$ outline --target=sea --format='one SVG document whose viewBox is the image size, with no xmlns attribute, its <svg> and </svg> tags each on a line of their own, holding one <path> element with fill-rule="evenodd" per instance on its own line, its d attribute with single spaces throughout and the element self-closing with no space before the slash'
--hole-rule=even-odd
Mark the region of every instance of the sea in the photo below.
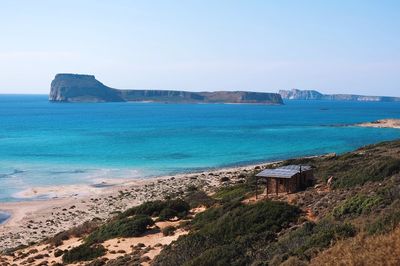
<svg viewBox="0 0 400 266">
<path fill-rule="evenodd" d="M 50 103 L 46 95 L 0 95 L 0 202 L 27 200 L 18 197 L 18 192 L 34 187 L 40 187 L 77 184 L 96 184 L 105 179 L 130 179 L 197 171 L 213 168 L 243 165 L 303 156 L 308 156 L 329 153 L 343 153 L 365 145 L 400 138 L 400 130 L 355 127 L 351 125 L 356 123 L 386 118 L 400 118 L 400 103 L 370 102 L 310 101 L 286 101 L 284 105 L 230 104 L 177 104 L 153 103 Z"/>
</svg>

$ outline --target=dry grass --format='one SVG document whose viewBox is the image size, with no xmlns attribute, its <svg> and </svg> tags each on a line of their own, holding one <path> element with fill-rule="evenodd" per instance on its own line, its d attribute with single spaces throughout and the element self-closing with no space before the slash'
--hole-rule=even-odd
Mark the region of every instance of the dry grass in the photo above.
<svg viewBox="0 0 400 266">
<path fill-rule="evenodd" d="M 355 238 L 342 241 L 337 243 L 336 245 L 322 253 L 311 261 L 311 265 L 361 265 L 359 266 L 367 265 L 383 265 L 388 266 L 393 265 L 400 265 L 400 228 L 397 229 L 388 234 L 368 237 L 364 236 L 358 236 Z"/>
</svg>

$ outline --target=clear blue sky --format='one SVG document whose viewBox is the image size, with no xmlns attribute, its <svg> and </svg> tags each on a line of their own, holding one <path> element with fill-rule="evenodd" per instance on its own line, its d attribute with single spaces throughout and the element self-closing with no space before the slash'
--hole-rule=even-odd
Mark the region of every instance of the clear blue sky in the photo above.
<svg viewBox="0 0 400 266">
<path fill-rule="evenodd" d="M 106 85 L 118 88 L 147 88 L 201 90 L 236 90 L 275 91 L 288 88 L 317 89 L 326 93 L 353 93 L 373 95 L 391 95 L 400 96 L 400 1 L 375 0 L 311 1 L 226 0 L 178 1 L 124 1 L 120 0 L 96 1 L 40 1 L 0 0 L 0 93 L 48 93 L 50 83 L 55 74 L 60 72 L 93 74 Z"/>
</svg>

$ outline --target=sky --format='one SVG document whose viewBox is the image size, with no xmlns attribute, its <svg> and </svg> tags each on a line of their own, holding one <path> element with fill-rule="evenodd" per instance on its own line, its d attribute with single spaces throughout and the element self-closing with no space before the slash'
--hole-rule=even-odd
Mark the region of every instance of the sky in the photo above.
<svg viewBox="0 0 400 266">
<path fill-rule="evenodd" d="M 237 90 L 275 92 L 281 89 L 315 89 L 325 93 L 344 93 L 372 95 L 400 96 L 400 1 L 378 0 L 373 1 L 365 0 L 320 0 L 278 0 L 180 0 L 145 0 L 141 1 L 103 0 L 92 1 L 60 0 L 0 0 L 0 93 L 48 93 L 51 81 L 57 73 L 69 73 L 92 74 L 107 86 L 123 89 L 174 89 L 194 91 Z"/>
</svg>

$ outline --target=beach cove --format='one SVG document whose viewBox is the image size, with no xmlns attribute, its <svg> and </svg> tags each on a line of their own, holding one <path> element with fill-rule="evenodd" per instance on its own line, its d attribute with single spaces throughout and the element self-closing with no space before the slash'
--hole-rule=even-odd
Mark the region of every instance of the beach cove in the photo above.
<svg viewBox="0 0 400 266">
<path fill-rule="evenodd" d="M 180 195 L 191 186 L 200 187 L 207 193 L 211 193 L 220 187 L 242 182 L 243 174 L 248 174 L 278 162 L 270 162 L 261 164 L 219 169 L 194 173 L 133 180 L 124 184 L 101 188 L 88 194 L 68 194 L 69 189 L 63 192 L 63 188 L 59 188 L 60 198 L 3 203 L 0 208 L 12 215 L 0 228 L 0 252 L 8 249 L 35 242 L 39 242 L 58 233 L 93 219 L 99 219 L 104 220 L 111 217 L 117 213 L 150 200 L 161 200 L 171 196 Z"/>
<path fill-rule="evenodd" d="M 290 101 L 282 106 L 212 104 L 163 104 L 145 103 L 71 104 L 50 104 L 43 96 L 0 96 L 0 105 L 2 120 L 5 126 L 0 129 L 0 183 L 0 207 L 3 223 L 0 227 L 0 244 L 3 249 L 40 241 L 57 233 L 92 219 L 106 219 L 118 212 L 146 201 L 160 199 L 178 195 L 191 186 L 199 187 L 210 194 L 224 184 L 224 178 L 231 183 L 240 182 L 241 173 L 254 171 L 270 163 L 285 159 L 331 153 L 342 153 L 371 143 L 400 138 L 400 131 L 395 128 L 373 128 L 356 126 L 361 122 L 400 117 L 399 103 L 319 102 Z M 24 109 L 33 111 L 27 113 Z"/>
<path fill-rule="evenodd" d="M 57 197 L 59 186 L 81 193 L 90 192 L 102 184 L 117 184 L 131 181 L 136 179 L 203 171 L 208 169 L 238 166 L 285 159 L 291 157 L 308 156 L 333 152 L 342 153 L 364 145 L 400 138 L 400 130 L 390 128 L 369 128 L 343 125 L 350 125 L 387 118 L 400 118 L 400 103 L 371 102 L 289 101 L 280 106 L 241 104 L 174 104 L 152 103 L 78 103 L 74 104 L 48 103 L 48 95 L 1 95 L 0 100 L 0 203 Z M 72 186 L 85 187 L 84 192 Z M 33 191 L 34 188 L 48 191 Z"/>
</svg>

